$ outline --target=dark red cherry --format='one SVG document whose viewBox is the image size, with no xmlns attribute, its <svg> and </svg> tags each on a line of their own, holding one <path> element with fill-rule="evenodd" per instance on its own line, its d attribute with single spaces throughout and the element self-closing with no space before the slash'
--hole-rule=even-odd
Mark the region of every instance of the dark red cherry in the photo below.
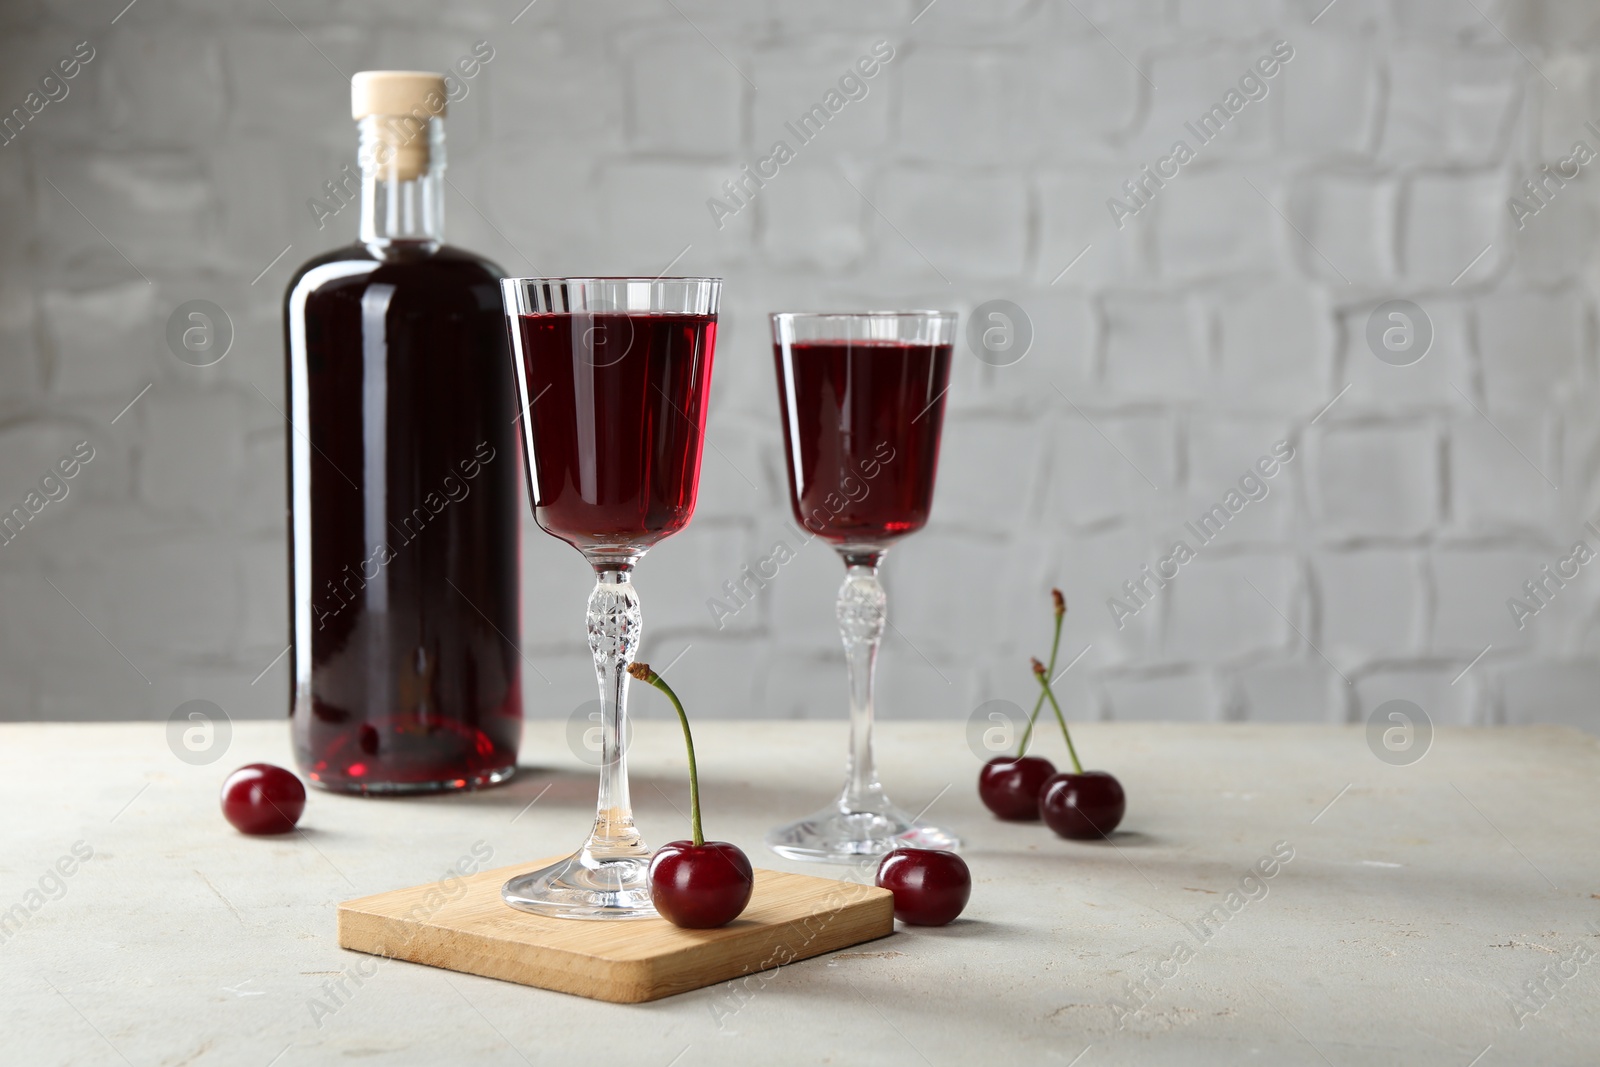
<svg viewBox="0 0 1600 1067">
<path fill-rule="evenodd" d="M 275 765 L 256 763 L 240 767 L 229 775 L 222 787 L 221 804 L 224 817 L 239 831 L 252 835 L 282 834 L 293 829 L 303 812 L 306 800 L 305 787 L 293 773 Z"/>
<path fill-rule="evenodd" d="M 660 847 L 654 854 L 649 869 L 652 902 L 662 916 L 680 927 L 703 929 L 723 926 L 737 918 L 747 906 L 753 891 L 753 870 L 745 853 L 734 844 L 710 841 L 696 847 L 690 840 L 677 840 Z"/>
<path fill-rule="evenodd" d="M 904 848 L 888 852 L 880 863 L 876 877 L 877 886 L 891 891 L 894 898 L 894 917 L 912 925 L 936 926 L 947 924 L 960 915 L 971 894 L 971 872 L 964 861 L 952 851 Z"/>
<path fill-rule="evenodd" d="M 1005 820 L 1027 821 L 1040 819 L 1038 797 L 1044 782 L 1056 773 L 1054 765 L 1046 758 L 1029 756 L 1020 757 L 1004 756 L 990 759 L 981 770 L 978 785 L 979 796 L 986 807 L 998 817 Z"/>
<path fill-rule="evenodd" d="M 1039 812 L 1046 824 L 1060 836 L 1072 839 L 1098 839 L 1109 835 L 1122 820 L 1126 807 L 1125 793 L 1117 779 L 1107 772 L 1092 770 L 1081 773 L 1059 773 L 1045 782 L 1038 796 Z"/>
</svg>

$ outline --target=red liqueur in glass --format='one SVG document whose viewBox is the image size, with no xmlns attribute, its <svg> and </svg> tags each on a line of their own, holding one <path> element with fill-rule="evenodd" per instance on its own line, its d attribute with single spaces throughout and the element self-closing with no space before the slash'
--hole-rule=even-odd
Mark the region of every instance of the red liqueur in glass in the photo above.
<svg viewBox="0 0 1600 1067">
<path fill-rule="evenodd" d="M 716 332 L 715 315 L 598 312 L 529 314 L 518 317 L 530 409 L 529 428 L 533 461 L 528 472 L 535 515 L 541 527 L 582 551 L 635 550 L 653 545 L 688 524 L 697 495 L 701 446 Z"/>
<path fill-rule="evenodd" d="M 793 512 L 801 527 L 836 545 L 886 545 L 925 526 L 931 509 L 952 346 L 875 340 L 843 342 L 795 342 L 775 349 Z"/>
</svg>

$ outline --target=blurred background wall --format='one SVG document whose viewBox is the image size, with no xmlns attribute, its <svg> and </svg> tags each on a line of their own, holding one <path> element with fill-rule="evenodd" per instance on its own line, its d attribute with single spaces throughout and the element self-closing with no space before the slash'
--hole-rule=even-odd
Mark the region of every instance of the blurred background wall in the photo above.
<svg viewBox="0 0 1600 1067">
<path fill-rule="evenodd" d="M 448 233 L 516 274 L 719 273 L 728 283 L 696 522 L 641 565 L 646 657 L 671 669 L 706 715 L 842 718 L 845 692 L 832 612 L 839 562 L 812 544 L 731 617 L 707 603 L 795 532 L 789 522 L 766 313 L 776 309 L 1017 305 L 1012 350 L 958 347 L 934 521 L 887 560 L 892 630 L 881 660 L 882 715 L 963 719 L 986 700 L 1030 697 L 1027 656 L 1048 652 L 1050 585 L 1070 597 L 1063 685 L 1075 714 L 1110 719 L 1356 721 L 1388 698 L 1413 699 L 1438 723 L 1564 722 L 1600 727 L 1596 577 L 1573 556 L 1576 541 L 1600 549 L 1594 295 L 1595 194 L 1574 145 L 1600 146 L 1600 8 L 1580 0 L 1062 0 L 729 0 L 451 3 L 276 0 L 11 1 L 0 10 L 0 111 L 11 112 L 82 42 L 93 57 L 0 150 L 0 505 L 11 509 L 81 440 L 94 459 L 0 551 L 0 719 L 164 718 L 185 699 L 212 699 L 237 718 L 287 712 L 281 292 L 296 263 L 354 237 L 355 209 L 316 211 L 355 154 L 347 79 L 361 68 L 448 69 L 483 41 L 493 53 L 450 108 Z M 594 692 L 581 626 L 588 569 L 525 519 L 523 591 L 528 714 L 563 718 Z M 192 299 L 224 308 L 233 334 L 227 357 L 203 369 L 176 357 L 167 322 Z M 894 55 L 807 145 L 785 131 L 881 41 Z M 1205 545 L 1186 530 L 1283 440 L 1294 454 L 1219 533 Z M 707 201 L 782 138 L 796 155 L 738 211 L 715 212 Z M 1142 605 L 1122 590 L 1183 537 L 1197 552 Z M 1275 73 L 1242 82 L 1281 40 Z M 1164 164 L 1181 138 L 1194 158 Z"/>
</svg>

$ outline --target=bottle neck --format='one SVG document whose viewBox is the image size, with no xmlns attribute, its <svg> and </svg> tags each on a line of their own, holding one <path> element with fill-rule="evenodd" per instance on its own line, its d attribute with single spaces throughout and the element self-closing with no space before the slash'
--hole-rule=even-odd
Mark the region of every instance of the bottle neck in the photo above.
<svg viewBox="0 0 1600 1067">
<path fill-rule="evenodd" d="M 360 219 L 360 242 L 381 250 L 395 243 L 437 245 L 443 242 L 445 138 L 442 118 L 372 115 L 359 121 L 362 182 L 362 205 Z"/>
</svg>

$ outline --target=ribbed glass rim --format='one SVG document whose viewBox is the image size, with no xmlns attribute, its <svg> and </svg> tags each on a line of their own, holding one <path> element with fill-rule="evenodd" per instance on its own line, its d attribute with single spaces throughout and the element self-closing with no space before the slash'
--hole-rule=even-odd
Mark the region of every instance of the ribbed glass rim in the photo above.
<svg viewBox="0 0 1600 1067">
<path fill-rule="evenodd" d="M 817 343 L 842 343 L 893 341 L 904 343 L 939 345 L 952 343 L 959 312 L 917 309 L 903 310 L 772 312 L 769 317 L 774 342 L 784 346 L 801 341 Z"/>
<path fill-rule="evenodd" d="M 725 279 L 720 276 L 624 276 L 541 276 L 509 277 L 502 279 L 503 282 L 522 283 L 569 283 L 602 282 L 660 283 L 680 283 L 684 282 L 707 283 L 721 283 Z"/>
<path fill-rule="evenodd" d="M 581 277 L 530 277 L 501 279 L 500 286 L 507 315 L 612 313 L 617 314 L 675 314 L 716 315 L 719 309 L 722 277 L 585 276 Z"/>
<path fill-rule="evenodd" d="M 826 311 L 773 312 L 768 314 L 772 320 L 813 319 L 892 318 L 899 317 L 932 318 L 958 318 L 959 312 L 947 310 L 916 309 L 908 310 Z"/>
</svg>

